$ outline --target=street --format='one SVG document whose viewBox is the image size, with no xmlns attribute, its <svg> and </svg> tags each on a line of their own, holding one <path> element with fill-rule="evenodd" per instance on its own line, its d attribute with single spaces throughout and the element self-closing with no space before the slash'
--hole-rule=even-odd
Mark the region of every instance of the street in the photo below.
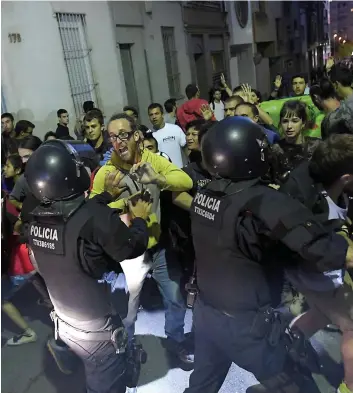
<svg viewBox="0 0 353 393">
<path fill-rule="evenodd" d="M 6 316 L 2 314 L 2 357 L 1 362 L 2 370 L 1 393 L 84 393 L 84 375 L 82 367 L 78 363 L 78 368 L 73 375 L 67 376 L 59 372 L 54 361 L 46 348 L 46 341 L 51 332 L 52 325 L 46 308 L 37 305 L 38 295 L 32 284 L 27 284 L 13 297 L 13 302 L 19 309 L 30 325 L 36 332 L 38 336 L 38 342 L 16 347 L 4 346 L 6 339 L 12 336 L 16 329 L 11 323 Z M 188 380 L 190 373 L 175 367 L 169 360 L 162 345 L 164 330 L 164 313 L 160 311 L 147 312 L 143 310 L 139 313 L 136 330 L 138 336 L 148 354 L 148 362 L 143 366 L 138 389 L 138 393 L 153 393 L 157 392 L 174 393 L 181 393 L 188 385 Z M 331 386 L 337 386 L 342 378 L 342 369 L 339 363 L 339 334 L 319 332 L 315 337 L 313 342 L 318 351 L 322 354 L 326 379 L 322 376 L 314 376 L 323 393 L 334 393 L 335 389 Z M 226 380 L 219 393 L 245 393 L 246 388 L 257 382 L 252 375 L 236 366 L 232 365 Z M 186 331 L 190 331 L 191 321 L 191 311 L 188 310 L 186 321 Z"/>
</svg>

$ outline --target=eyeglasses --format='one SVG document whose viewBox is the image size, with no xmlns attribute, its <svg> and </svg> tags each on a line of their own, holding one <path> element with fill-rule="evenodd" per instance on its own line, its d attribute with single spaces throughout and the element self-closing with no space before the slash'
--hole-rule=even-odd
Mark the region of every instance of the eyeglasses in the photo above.
<svg viewBox="0 0 353 393">
<path fill-rule="evenodd" d="M 125 141 L 126 141 L 132 136 L 133 132 L 123 132 L 118 135 L 110 135 L 109 138 L 110 142 L 114 143 L 118 141 L 122 142 Z"/>
</svg>

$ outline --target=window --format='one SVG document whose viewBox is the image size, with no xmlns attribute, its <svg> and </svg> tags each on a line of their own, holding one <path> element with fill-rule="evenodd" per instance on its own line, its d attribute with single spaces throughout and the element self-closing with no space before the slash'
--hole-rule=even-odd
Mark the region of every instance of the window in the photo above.
<svg viewBox="0 0 353 393">
<path fill-rule="evenodd" d="M 178 65 L 178 60 L 177 51 L 175 45 L 174 27 L 161 27 L 163 41 L 164 53 L 166 65 L 167 76 L 170 96 L 174 98 L 177 98 L 181 96 L 180 87 L 180 75 Z"/>
<path fill-rule="evenodd" d="M 70 87 L 76 114 L 78 117 L 82 112 L 82 104 L 86 101 L 92 101 L 97 103 L 96 92 L 96 85 L 93 78 L 90 56 L 91 49 L 87 46 L 85 16 L 82 14 L 77 14 L 57 13 L 56 16 L 60 33 L 66 67 L 69 79 Z"/>
<path fill-rule="evenodd" d="M 213 85 L 220 85 L 220 79 L 222 73 L 227 81 L 227 75 L 225 67 L 224 56 L 224 52 L 222 51 L 218 51 L 216 52 L 212 52 L 211 54 L 212 70 L 212 77 Z"/>
</svg>

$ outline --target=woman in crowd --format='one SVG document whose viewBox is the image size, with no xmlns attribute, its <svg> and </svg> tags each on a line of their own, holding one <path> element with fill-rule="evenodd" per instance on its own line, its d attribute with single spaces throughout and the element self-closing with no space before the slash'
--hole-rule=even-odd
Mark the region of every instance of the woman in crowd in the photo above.
<svg viewBox="0 0 353 393">
<path fill-rule="evenodd" d="M 29 188 L 26 180 L 23 173 L 18 179 L 10 195 L 10 202 L 20 211 L 25 198 L 29 193 Z M 18 147 L 18 153 L 22 160 L 24 167 L 28 160 L 34 151 L 41 145 L 42 141 L 38 137 L 31 135 L 21 140 Z"/>
<path fill-rule="evenodd" d="M 286 179 L 287 175 L 303 161 L 309 159 L 320 140 L 318 138 L 306 137 L 303 135 L 303 131 L 307 128 L 308 124 L 307 106 L 302 102 L 297 100 L 290 100 L 285 102 L 280 113 L 280 130 L 283 136 L 283 138 L 277 143 L 272 146 L 272 174 L 276 183 L 280 184 Z"/>
<path fill-rule="evenodd" d="M 9 194 L 12 190 L 16 182 L 22 173 L 23 171 L 23 165 L 21 157 L 17 153 L 12 155 L 8 156 L 3 169 L 2 184 L 2 189 Z"/>
<path fill-rule="evenodd" d="M 217 121 L 219 121 L 223 120 L 224 116 L 224 104 L 221 99 L 222 97 L 222 91 L 221 89 L 216 87 L 217 88 L 212 88 L 209 93 L 209 103 L 212 110 Z"/>
</svg>

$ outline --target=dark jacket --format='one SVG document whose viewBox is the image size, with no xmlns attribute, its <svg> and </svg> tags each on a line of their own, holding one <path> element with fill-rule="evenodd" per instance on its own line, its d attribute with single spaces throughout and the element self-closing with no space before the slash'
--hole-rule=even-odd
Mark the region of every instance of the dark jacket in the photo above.
<svg viewBox="0 0 353 393">
<path fill-rule="evenodd" d="M 74 138 L 70 136 L 69 129 L 69 128 L 58 123 L 57 126 L 56 132 L 56 136 L 58 139 L 65 140 L 74 140 Z"/>
</svg>

